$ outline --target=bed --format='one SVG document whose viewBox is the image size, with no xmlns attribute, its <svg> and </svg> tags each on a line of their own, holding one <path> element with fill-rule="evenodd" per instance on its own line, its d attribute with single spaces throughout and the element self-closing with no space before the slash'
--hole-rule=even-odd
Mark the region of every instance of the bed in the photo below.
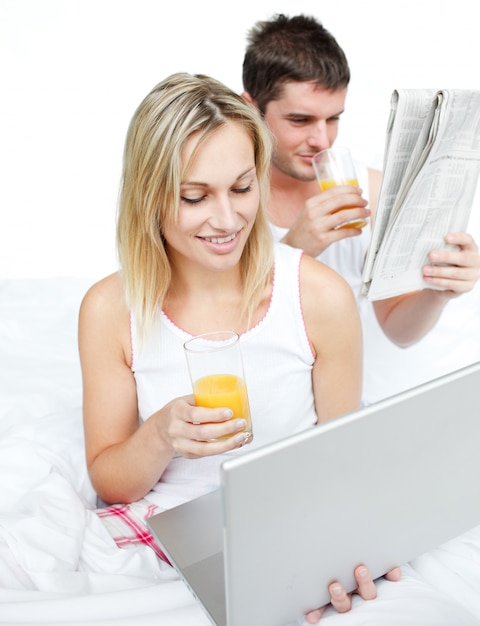
<svg viewBox="0 0 480 626">
<path fill-rule="evenodd" d="M 81 377 L 77 351 L 77 318 L 80 301 L 91 281 L 79 278 L 0 280 L 0 476 L 2 497 L 0 507 L 0 624 L 24 625 L 41 624 L 69 626 L 148 625 L 162 626 L 209 625 L 210 621 L 189 591 L 169 567 L 160 567 L 155 554 L 146 545 L 123 550 L 117 547 L 94 512 L 97 500 L 88 478 L 84 460 L 81 406 Z M 392 625 L 473 626 L 480 623 L 480 527 L 405 566 L 402 581 L 398 583 L 380 582 L 378 600 L 367 603 L 355 597 L 355 610 L 347 615 L 339 615 L 329 610 L 320 623 L 330 626 Z M 472 480 L 472 497 L 479 496 L 478 480 Z"/>
</svg>

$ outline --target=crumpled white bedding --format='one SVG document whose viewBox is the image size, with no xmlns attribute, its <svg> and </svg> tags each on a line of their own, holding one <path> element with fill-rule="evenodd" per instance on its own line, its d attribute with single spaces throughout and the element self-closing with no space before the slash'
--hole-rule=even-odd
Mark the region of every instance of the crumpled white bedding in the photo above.
<svg viewBox="0 0 480 626">
<path fill-rule="evenodd" d="M 81 411 L 81 381 L 76 339 L 78 306 L 90 282 L 82 279 L 49 279 L 0 281 L 0 623 L 21 626 L 40 624 L 70 626 L 149 625 L 162 626 L 209 625 L 210 621 L 191 594 L 172 569 L 160 562 L 149 548 L 143 546 L 119 550 L 94 512 L 96 497 L 89 481 L 84 462 Z M 329 609 L 320 622 L 326 626 L 472 626 L 480 624 L 480 531 L 480 527 L 405 566 L 402 580 L 397 583 L 378 581 L 379 597 L 372 603 L 354 597 L 355 610 L 343 616 Z M 478 480 L 472 482 L 472 497 L 478 497 Z"/>
</svg>

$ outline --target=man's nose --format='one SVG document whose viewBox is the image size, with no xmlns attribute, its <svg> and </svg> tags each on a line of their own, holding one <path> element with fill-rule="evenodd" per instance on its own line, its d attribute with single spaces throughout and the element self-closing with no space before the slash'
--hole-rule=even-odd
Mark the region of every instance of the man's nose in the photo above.
<svg viewBox="0 0 480 626">
<path fill-rule="evenodd" d="M 313 148 L 317 151 L 323 150 L 329 148 L 331 144 L 330 138 L 328 133 L 326 121 L 322 120 L 313 125 L 312 125 L 310 134 L 307 141 L 308 141 L 309 146 Z"/>
</svg>

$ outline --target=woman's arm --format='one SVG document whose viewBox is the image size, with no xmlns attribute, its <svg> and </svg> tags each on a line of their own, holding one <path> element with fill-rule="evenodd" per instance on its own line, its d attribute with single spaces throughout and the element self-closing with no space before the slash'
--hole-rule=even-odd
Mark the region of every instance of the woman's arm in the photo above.
<svg viewBox="0 0 480 626">
<path fill-rule="evenodd" d="M 135 379 L 129 365 L 131 359 L 129 314 L 123 296 L 123 291 L 120 279 L 117 273 L 92 286 L 84 298 L 80 309 L 79 326 L 79 345 L 83 382 L 83 406 L 87 464 L 93 485 L 100 497 L 107 502 L 130 502 L 143 497 L 156 483 L 173 454 L 173 449 L 154 433 L 155 423 L 148 420 L 139 428 Z"/>
<path fill-rule="evenodd" d="M 135 379 L 130 367 L 131 357 L 129 312 L 124 301 L 123 290 L 119 276 L 115 274 L 94 285 L 87 293 L 81 305 L 79 324 L 79 346 L 83 380 L 83 402 L 86 456 L 87 465 L 92 483 L 100 498 L 106 502 L 131 502 L 144 497 L 158 481 L 175 453 L 191 458 L 221 453 L 240 446 L 245 437 L 240 436 L 240 442 L 233 437 L 215 442 L 208 440 L 224 435 L 233 435 L 240 430 L 235 420 L 229 421 L 224 409 L 209 409 L 195 406 L 193 395 L 173 399 L 140 424 L 139 420 Z"/>
<path fill-rule="evenodd" d="M 316 360 L 313 369 L 313 385 L 318 422 L 322 422 L 360 407 L 362 386 L 362 366 L 363 354 L 361 322 L 353 293 L 349 285 L 335 272 L 318 261 L 304 255 L 302 259 L 300 278 L 301 282 L 301 298 L 307 333 L 316 356 Z"/>
</svg>

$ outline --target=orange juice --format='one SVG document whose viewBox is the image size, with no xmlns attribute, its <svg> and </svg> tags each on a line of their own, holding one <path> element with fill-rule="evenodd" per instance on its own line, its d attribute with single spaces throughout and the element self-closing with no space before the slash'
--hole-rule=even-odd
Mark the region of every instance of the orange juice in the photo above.
<svg viewBox="0 0 480 626">
<path fill-rule="evenodd" d="M 222 407 L 229 407 L 233 412 L 233 417 L 230 419 L 242 418 L 246 420 L 247 424 L 243 432 L 251 433 L 251 419 L 246 386 L 244 381 L 240 377 L 229 374 L 217 374 L 205 376 L 197 380 L 194 385 L 194 395 L 196 404 L 200 406 L 213 408 Z"/>
<path fill-rule="evenodd" d="M 340 181 L 330 180 L 324 180 L 318 181 L 319 186 L 321 191 L 324 191 L 332 187 L 342 185 L 348 185 L 358 187 L 359 185 L 357 179 L 352 178 Z M 353 220 L 340 225 L 336 228 L 362 228 L 367 225 L 367 221 L 362 219 L 358 220 Z M 356 208 L 353 206 L 345 206 L 339 211 L 350 208 Z"/>
</svg>

